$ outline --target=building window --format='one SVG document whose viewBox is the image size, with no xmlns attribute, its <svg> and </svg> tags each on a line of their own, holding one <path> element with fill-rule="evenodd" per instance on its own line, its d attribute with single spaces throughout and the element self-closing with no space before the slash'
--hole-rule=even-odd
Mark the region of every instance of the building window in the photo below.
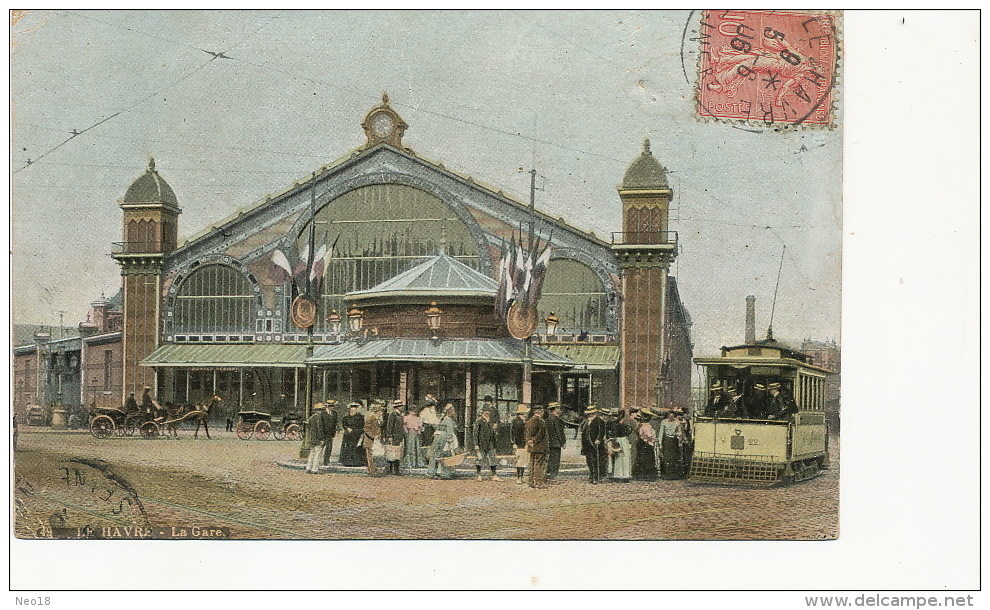
<svg viewBox="0 0 990 610">
<path fill-rule="evenodd" d="M 104 390 L 109 390 L 111 382 L 111 375 L 113 360 L 113 351 L 108 349 L 109 350 L 104 350 L 104 369 L 103 373 L 104 381 L 103 379 Z"/>
<path fill-rule="evenodd" d="M 340 312 L 346 311 L 342 295 L 351 291 L 368 289 L 405 271 L 426 256 L 438 254 L 441 250 L 472 268 L 479 269 L 477 244 L 465 224 L 442 200 L 424 191 L 406 185 L 383 184 L 363 187 L 344 194 L 319 210 L 316 215 L 314 232 L 316 248 L 338 242 L 333 257 L 325 271 L 322 289 L 324 313 L 336 308 Z M 303 251 L 309 238 L 308 223 L 297 238 L 298 251 Z M 317 325 L 316 332 L 331 332 L 323 314 Z"/>
<path fill-rule="evenodd" d="M 255 297 L 251 283 L 242 272 L 228 265 L 217 263 L 210 263 L 201 266 L 190 273 L 182 282 L 177 291 L 173 307 L 174 333 L 200 332 L 249 332 L 254 326 Z"/>
<path fill-rule="evenodd" d="M 590 267 L 578 261 L 567 259 L 553 259 L 549 264 L 538 310 L 543 314 L 555 313 L 559 320 L 557 333 L 574 334 L 593 332 L 604 332 L 607 328 L 607 296 L 601 279 Z"/>
</svg>

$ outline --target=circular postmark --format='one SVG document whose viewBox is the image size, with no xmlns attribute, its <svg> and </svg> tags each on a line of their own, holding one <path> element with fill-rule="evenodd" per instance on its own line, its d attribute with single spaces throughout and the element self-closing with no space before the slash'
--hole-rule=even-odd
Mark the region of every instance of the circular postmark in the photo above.
<svg viewBox="0 0 990 610">
<path fill-rule="evenodd" d="M 137 492 L 128 480 L 115 471 L 111 464 L 101 459 L 76 457 L 51 464 L 30 476 L 15 477 L 14 494 L 16 536 L 24 538 L 90 538 L 107 537 L 107 530 L 125 532 L 128 537 L 141 538 L 146 531 L 150 537 L 150 522 L 144 506 Z"/>
<path fill-rule="evenodd" d="M 693 10 L 684 26 L 681 44 L 682 69 L 687 83 L 694 83 L 696 112 L 699 119 L 724 122 L 738 126 L 777 129 L 799 127 L 834 128 L 834 107 L 839 48 L 837 37 L 837 15 L 821 11 Z"/>
</svg>

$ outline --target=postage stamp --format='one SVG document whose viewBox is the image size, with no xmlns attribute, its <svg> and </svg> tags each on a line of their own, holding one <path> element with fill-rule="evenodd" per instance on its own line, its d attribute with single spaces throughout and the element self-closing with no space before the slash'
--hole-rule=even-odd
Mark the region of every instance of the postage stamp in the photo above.
<svg viewBox="0 0 990 610">
<path fill-rule="evenodd" d="M 697 114 L 699 118 L 742 123 L 762 127 L 833 127 L 839 52 L 836 13 L 816 11 L 702 10 L 698 37 L 700 45 L 697 85 Z"/>
</svg>

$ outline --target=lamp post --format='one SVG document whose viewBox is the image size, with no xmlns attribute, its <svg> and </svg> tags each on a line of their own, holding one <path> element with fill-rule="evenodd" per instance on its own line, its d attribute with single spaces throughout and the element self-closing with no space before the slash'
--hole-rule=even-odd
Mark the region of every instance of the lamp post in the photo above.
<svg viewBox="0 0 990 610">
<path fill-rule="evenodd" d="M 336 335 L 340 335 L 341 323 L 342 319 L 337 310 L 332 308 L 331 311 L 328 315 L 326 319 L 330 326 L 332 333 Z"/>
<path fill-rule="evenodd" d="M 361 332 L 363 325 L 363 310 L 354 305 L 347 312 L 349 327 L 349 329 L 352 334 L 356 334 Z"/>
<path fill-rule="evenodd" d="M 432 334 L 431 339 L 436 340 L 439 338 L 439 333 L 443 311 L 438 308 L 436 301 L 430 303 L 430 307 L 424 312 L 426 316 L 429 328 Z"/>
<path fill-rule="evenodd" d="M 547 335 L 551 336 L 555 335 L 559 322 L 559 318 L 555 316 L 554 312 L 550 312 L 550 313 L 544 320 L 546 328 Z"/>
</svg>

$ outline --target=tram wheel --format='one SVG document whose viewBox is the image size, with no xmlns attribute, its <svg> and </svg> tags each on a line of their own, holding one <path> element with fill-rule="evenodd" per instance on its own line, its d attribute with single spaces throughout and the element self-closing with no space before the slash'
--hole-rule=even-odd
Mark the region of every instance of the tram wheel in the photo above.
<svg viewBox="0 0 990 610">
<path fill-rule="evenodd" d="M 255 425 L 254 432 L 254 436 L 260 440 L 267 440 L 271 434 L 272 430 L 271 422 L 264 420 L 260 420 Z"/>
<path fill-rule="evenodd" d="M 250 424 L 243 421 L 239 421 L 236 426 L 236 433 L 238 438 L 242 440 L 247 440 L 251 438 L 254 431 L 254 427 Z"/>
</svg>

